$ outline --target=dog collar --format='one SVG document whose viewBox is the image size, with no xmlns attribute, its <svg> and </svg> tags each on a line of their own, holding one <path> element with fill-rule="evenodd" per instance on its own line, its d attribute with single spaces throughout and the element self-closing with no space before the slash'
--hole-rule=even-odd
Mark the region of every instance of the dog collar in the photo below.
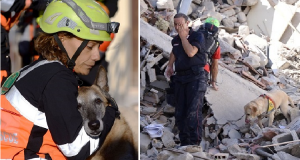
<svg viewBox="0 0 300 160">
<path fill-rule="evenodd" d="M 270 97 L 265 94 L 261 95 L 258 97 L 262 97 L 267 99 L 268 101 L 268 107 L 266 113 L 267 114 L 269 114 L 267 113 L 273 111 L 275 107 L 275 103 L 274 102 Z"/>
</svg>

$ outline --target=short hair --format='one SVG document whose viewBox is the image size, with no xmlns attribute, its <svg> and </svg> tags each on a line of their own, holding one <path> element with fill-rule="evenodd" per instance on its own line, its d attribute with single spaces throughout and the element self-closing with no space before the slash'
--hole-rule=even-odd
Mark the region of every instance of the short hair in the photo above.
<svg viewBox="0 0 300 160">
<path fill-rule="evenodd" d="M 184 18 L 187 23 L 188 19 L 188 16 L 182 13 L 178 13 L 174 16 L 174 20 L 176 18 Z"/>
</svg>

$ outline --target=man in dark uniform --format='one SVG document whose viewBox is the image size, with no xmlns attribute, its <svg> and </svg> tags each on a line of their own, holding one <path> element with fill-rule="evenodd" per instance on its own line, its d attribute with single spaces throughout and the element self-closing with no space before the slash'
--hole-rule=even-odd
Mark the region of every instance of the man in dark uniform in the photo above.
<svg viewBox="0 0 300 160">
<path fill-rule="evenodd" d="M 178 34 L 172 41 L 172 45 L 173 47 L 172 52 L 170 55 L 169 63 L 167 67 L 167 76 L 171 76 L 171 80 L 175 83 L 175 105 L 176 109 L 175 116 L 176 124 L 180 132 L 179 137 L 181 142 L 181 146 L 190 145 L 199 145 L 201 141 L 202 133 L 202 109 L 204 96 L 207 88 L 208 72 L 206 68 L 207 62 L 206 57 L 204 52 L 201 52 L 201 46 L 200 44 L 203 39 L 201 33 L 193 31 L 192 29 L 188 28 L 188 18 L 185 14 L 179 13 L 174 16 L 174 25 L 176 30 Z M 173 67 L 173 63 L 175 63 L 176 74 L 172 76 L 174 72 Z M 214 82 L 213 87 L 216 90 L 218 90 Z M 216 79 L 216 76 L 212 77 Z"/>
</svg>

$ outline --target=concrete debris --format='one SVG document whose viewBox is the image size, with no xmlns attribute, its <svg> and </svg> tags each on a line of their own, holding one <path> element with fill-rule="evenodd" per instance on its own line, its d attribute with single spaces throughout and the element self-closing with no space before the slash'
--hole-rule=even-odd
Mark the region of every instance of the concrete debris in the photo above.
<svg viewBox="0 0 300 160">
<path fill-rule="evenodd" d="M 158 154 L 158 152 L 156 148 L 154 147 L 153 147 L 149 150 L 147 150 L 147 156 L 152 158 L 156 158 Z"/>
<path fill-rule="evenodd" d="M 291 143 L 279 145 L 274 146 L 274 149 L 278 152 L 282 151 L 288 153 L 292 155 L 298 155 L 299 157 L 299 153 L 296 152 L 299 152 L 300 142 L 294 142 L 292 143 Z M 272 139 L 273 144 L 275 144 L 285 142 L 299 140 L 297 133 L 293 130 L 289 133 L 283 133 L 276 136 Z"/>
<path fill-rule="evenodd" d="M 162 137 L 162 141 L 165 147 L 167 148 L 171 148 L 175 146 L 175 143 L 173 139 L 174 135 L 173 133 L 168 130 L 164 128 L 164 132 Z"/>
<path fill-rule="evenodd" d="M 158 9 L 165 9 L 174 10 L 174 6 L 172 0 L 157 0 L 157 3 L 156 4 Z"/>
<path fill-rule="evenodd" d="M 189 153 L 185 153 L 180 155 L 177 157 L 173 159 L 175 160 L 194 160 L 194 157 Z"/>
<path fill-rule="evenodd" d="M 246 160 L 244 159 L 249 160 L 260 160 L 260 156 L 258 156 L 254 154 L 239 153 L 237 153 L 233 155 L 236 156 L 238 160 Z"/>
<path fill-rule="evenodd" d="M 179 131 L 175 123 L 175 113 L 174 94 L 170 85 L 164 74 L 172 50 L 171 39 L 177 35 L 174 25 L 174 16 L 180 6 L 180 0 L 140 0 L 140 80 L 141 85 L 140 92 L 140 128 L 153 124 L 160 124 L 164 126 L 162 137 L 151 138 L 141 130 L 140 137 L 140 157 L 145 160 L 156 159 L 160 160 L 181 159 L 185 160 L 192 159 L 277 159 L 300 159 L 300 143 L 298 142 L 300 134 L 300 62 L 300 46 L 298 42 L 300 37 L 300 9 L 299 11 L 300 1 L 294 0 L 277 1 L 273 0 L 229 0 L 225 1 L 193 0 L 188 11 L 189 25 L 196 32 L 209 16 L 220 20 L 218 39 L 221 51 L 221 58 L 219 62 L 217 84 L 220 90 L 216 91 L 208 87 L 203 108 L 203 134 L 200 146 L 188 146 L 180 147 Z M 280 110 L 276 111 L 273 126 L 261 128 L 255 123 L 251 124 L 245 124 L 244 105 L 272 89 L 280 89 L 287 93 L 297 108 L 290 108 L 288 112 L 292 122 L 288 124 Z M 263 125 L 268 124 L 268 118 L 262 118 Z M 272 145 L 271 150 L 262 146 Z"/>
<path fill-rule="evenodd" d="M 154 139 L 153 138 L 151 145 L 152 143 L 152 146 L 159 149 L 163 148 L 163 144 L 160 140 Z"/>
<path fill-rule="evenodd" d="M 299 160 L 299 158 L 297 157 L 295 157 L 285 152 L 281 152 L 283 151 L 279 152 L 276 154 L 274 155 L 276 155 L 282 160 L 288 160 L 286 159 L 291 160 Z"/>
<path fill-rule="evenodd" d="M 140 152 L 142 153 L 146 153 L 149 148 L 151 141 L 150 137 L 146 134 L 140 133 Z"/>
<path fill-rule="evenodd" d="M 236 130 L 235 129 L 231 129 L 228 134 L 229 137 L 233 139 L 240 139 L 241 138 L 241 134 Z"/>
</svg>

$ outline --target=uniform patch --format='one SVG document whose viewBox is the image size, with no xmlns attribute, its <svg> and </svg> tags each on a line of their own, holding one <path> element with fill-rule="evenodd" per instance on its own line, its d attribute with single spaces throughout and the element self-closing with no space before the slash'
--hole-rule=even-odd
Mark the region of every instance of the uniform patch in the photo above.
<svg viewBox="0 0 300 160">
<path fill-rule="evenodd" d="M 273 102 L 269 99 L 268 98 L 269 103 L 268 112 L 272 111 L 273 109 L 274 111 L 274 106 Z"/>
<path fill-rule="evenodd" d="M 3 95 L 9 91 L 9 90 L 13 85 L 18 77 L 20 76 L 20 72 L 16 72 L 12 74 L 6 79 L 6 80 L 2 86 L 1 93 Z"/>
</svg>

